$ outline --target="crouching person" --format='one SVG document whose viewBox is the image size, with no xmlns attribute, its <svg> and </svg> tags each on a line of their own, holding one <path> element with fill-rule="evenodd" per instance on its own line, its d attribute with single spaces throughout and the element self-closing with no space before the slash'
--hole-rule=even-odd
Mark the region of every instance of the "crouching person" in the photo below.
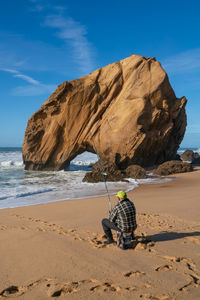
<svg viewBox="0 0 200 300">
<path fill-rule="evenodd" d="M 117 231 L 117 245 L 122 249 L 126 249 L 134 236 L 134 231 L 137 227 L 136 220 L 136 210 L 133 202 L 128 199 L 125 191 L 119 191 L 117 195 L 118 201 L 120 201 L 116 204 L 114 208 L 110 213 L 109 219 L 106 219 L 106 218 L 102 220 L 102 226 L 104 231 L 107 238 L 107 241 L 104 242 L 105 245 L 110 244 L 114 242 L 112 233 L 111 229 Z"/>
</svg>

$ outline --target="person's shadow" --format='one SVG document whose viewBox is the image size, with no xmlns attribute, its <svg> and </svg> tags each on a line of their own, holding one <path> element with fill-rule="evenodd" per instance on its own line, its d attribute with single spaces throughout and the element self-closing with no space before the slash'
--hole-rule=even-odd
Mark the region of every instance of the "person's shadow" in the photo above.
<svg viewBox="0 0 200 300">
<path fill-rule="evenodd" d="M 200 236 L 200 232 L 199 231 L 191 232 L 180 233 L 178 232 L 174 232 L 162 231 L 164 232 L 159 232 L 161 233 L 146 236 L 146 239 L 156 242 L 160 242 L 173 240 L 180 239 L 187 237 Z M 200 243 L 200 240 L 199 241 Z"/>
<path fill-rule="evenodd" d="M 132 237 L 132 241 L 130 245 L 129 249 L 135 249 L 138 244 L 142 244 L 146 246 L 149 245 L 150 247 L 154 246 L 156 242 L 161 242 L 179 239 L 187 237 L 200 236 L 200 232 L 199 231 L 191 232 L 186 232 L 184 233 L 174 232 L 163 231 L 159 233 L 151 235 L 143 236 L 145 235 L 139 236 L 136 235 Z M 199 241 L 200 243 L 200 240 Z"/>
</svg>

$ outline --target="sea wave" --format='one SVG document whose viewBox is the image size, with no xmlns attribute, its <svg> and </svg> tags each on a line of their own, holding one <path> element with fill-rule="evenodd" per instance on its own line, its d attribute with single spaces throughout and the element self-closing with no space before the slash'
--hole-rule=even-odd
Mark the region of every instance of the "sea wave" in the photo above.
<svg viewBox="0 0 200 300">
<path fill-rule="evenodd" d="M 14 167 L 12 166 L 17 167 L 23 167 L 23 161 L 17 161 L 10 160 L 6 161 L 1 161 L 0 163 L 0 167 Z"/>
<path fill-rule="evenodd" d="M 72 161 L 73 166 L 74 165 L 81 166 L 89 166 L 89 167 L 93 165 L 96 161 L 96 160 L 82 161 L 74 161 L 76 160 Z"/>
</svg>

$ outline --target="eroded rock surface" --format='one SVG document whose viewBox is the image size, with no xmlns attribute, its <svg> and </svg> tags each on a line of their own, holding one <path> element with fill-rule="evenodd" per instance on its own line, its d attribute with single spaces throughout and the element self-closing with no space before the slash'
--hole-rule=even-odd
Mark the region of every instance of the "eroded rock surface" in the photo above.
<svg viewBox="0 0 200 300">
<path fill-rule="evenodd" d="M 129 181 L 126 179 L 130 178 L 139 179 L 144 179 L 147 177 L 146 170 L 140 166 L 136 165 L 132 165 L 123 170 L 117 169 L 116 165 L 110 164 L 111 163 L 105 161 L 101 162 L 98 161 L 98 162 L 94 164 L 92 168 L 92 172 L 87 172 L 83 178 L 83 182 L 89 182 L 93 183 L 105 180 L 114 182 L 117 181 Z M 103 177 L 102 175 L 103 172 Z M 103 178 L 104 175 L 104 180 Z"/>
<path fill-rule="evenodd" d="M 183 151 L 185 152 L 180 156 L 182 161 L 195 164 L 200 164 L 200 154 L 199 156 L 198 152 L 194 152 L 191 150 L 185 150 L 187 151 Z"/>
<path fill-rule="evenodd" d="M 188 163 L 180 161 L 172 160 L 173 161 L 168 161 L 164 163 L 159 166 L 158 167 L 158 168 L 153 171 L 153 173 L 158 175 L 165 176 L 172 174 L 180 173 L 189 172 L 193 171 L 193 167 Z"/>
<path fill-rule="evenodd" d="M 152 166 L 174 158 L 185 131 L 186 123 L 185 105 L 186 101 L 185 97 L 178 99 L 170 85 L 167 75 L 157 60 L 136 55 L 132 55 L 127 58 L 97 70 L 91 74 L 76 80 L 62 83 L 36 113 L 31 116 L 26 129 L 23 147 L 23 157 L 26 169 L 35 170 L 59 170 L 67 167 L 72 159 L 85 151 L 95 152 L 95 147 L 101 159 L 107 161 L 121 169 L 125 169 L 128 165 L 135 164 L 143 166 Z"/>
</svg>

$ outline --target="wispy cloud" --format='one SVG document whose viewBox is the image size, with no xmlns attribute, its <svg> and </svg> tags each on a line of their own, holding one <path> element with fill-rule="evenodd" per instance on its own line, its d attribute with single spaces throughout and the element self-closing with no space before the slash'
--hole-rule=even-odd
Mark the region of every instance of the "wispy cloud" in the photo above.
<svg viewBox="0 0 200 300">
<path fill-rule="evenodd" d="M 11 94 L 14 96 L 35 96 L 52 93 L 55 90 L 56 86 L 57 85 L 48 84 L 44 84 L 27 75 L 23 74 L 18 71 L 14 69 L 4 68 L 0 68 L 0 71 L 3 71 L 12 74 L 13 77 L 15 78 L 19 78 L 29 83 L 29 85 L 21 86 L 15 87 L 17 88 L 12 89 Z"/>
<path fill-rule="evenodd" d="M 163 61 L 163 65 L 167 72 L 176 73 L 188 72 L 195 71 L 199 71 L 200 67 L 200 48 L 194 48 L 196 49 L 191 49 L 173 56 L 167 58 Z"/>
<path fill-rule="evenodd" d="M 23 80 L 27 81 L 27 82 L 35 85 L 39 85 L 40 83 L 40 82 L 34 79 L 29 76 L 22 74 L 15 74 L 14 77 L 23 79 Z"/>
<path fill-rule="evenodd" d="M 7 68 L 0 68 L 1 71 L 7 72 L 12 74 L 14 76 L 12 77 L 19 78 L 20 78 L 34 85 L 39 85 L 40 83 L 40 82 L 27 75 L 23 74 L 16 70 Z"/>
<path fill-rule="evenodd" d="M 41 12 L 43 17 L 44 21 L 41 25 L 46 26 L 53 29 L 53 33 L 56 37 L 65 42 L 66 48 L 66 55 L 65 59 L 68 60 L 70 59 L 69 48 L 71 48 L 72 58 L 75 67 L 77 65 L 81 73 L 78 75 L 81 76 L 89 73 L 95 69 L 94 61 L 94 48 L 88 40 L 87 35 L 87 28 L 82 24 L 75 20 L 66 13 L 67 6 L 58 5 L 54 4 L 48 0 L 29 0 L 32 5 L 31 7 L 33 11 Z"/>
<path fill-rule="evenodd" d="M 88 41 L 86 36 L 87 34 L 87 30 L 85 26 L 74 20 L 70 17 L 63 17 L 60 13 L 58 14 L 47 15 L 43 25 L 56 29 L 56 36 L 60 39 L 70 44 L 73 50 L 74 61 L 79 65 L 81 72 L 86 73 L 90 73 L 94 69 L 93 58 L 93 52 L 91 44 Z"/>
<path fill-rule="evenodd" d="M 44 84 L 41 83 L 37 85 L 33 85 L 19 86 L 17 87 L 12 90 L 12 95 L 15 96 L 38 96 L 47 94 L 51 94 L 56 88 L 57 87 L 56 85 Z"/>
<path fill-rule="evenodd" d="M 12 95 L 29 96 L 36 95 L 40 95 L 51 92 L 57 87 L 51 82 L 44 83 L 53 71 L 53 77 L 57 73 L 56 81 L 70 79 L 76 78 L 89 73 L 95 69 L 93 59 L 94 55 L 94 51 L 92 46 L 87 39 L 87 28 L 67 15 L 67 5 L 61 6 L 55 3 L 54 5 L 48 0 L 29 0 L 29 8 L 32 13 L 41 14 L 42 23 L 37 25 L 43 26 L 43 29 L 48 26 L 48 31 L 55 37 L 51 44 L 46 43 L 42 40 L 31 40 L 22 34 L 15 34 L 5 31 L 0 31 L 1 44 L 0 45 L 0 71 L 7 72 L 14 78 L 19 79 L 15 83 L 20 83 L 20 79 L 25 82 L 11 91 Z M 41 75 L 40 78 L 46 78 L 40 81 L 36 78 L 39 71 Z M 63 43 L 57 43 L 59 39 Z M 43 77 L 46 71 L 47 76 Z"/>
</svg>

